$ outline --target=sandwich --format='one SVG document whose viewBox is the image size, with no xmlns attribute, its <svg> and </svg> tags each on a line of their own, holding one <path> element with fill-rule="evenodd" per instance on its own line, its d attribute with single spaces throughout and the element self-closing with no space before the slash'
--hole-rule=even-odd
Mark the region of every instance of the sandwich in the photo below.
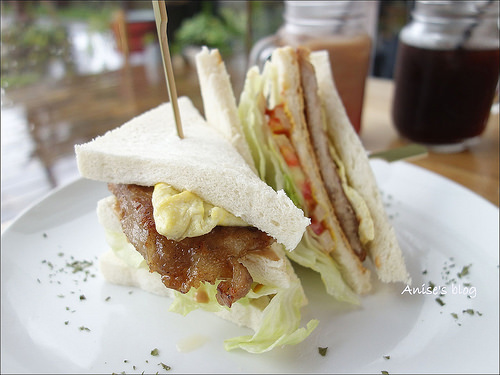
<svg viewBox="0 0 500 375">
<path fill-rule="evenodd" d="M 302 326 L 301 309 L 307 302 L 301 283 L 285 253 L 294 250 L 310 222 L 283 191 L 276 191 L 260 179 L 236 149 L 216 131 L 209 126 L 187 97 L 180 97 L 178 101 L 185 137 L 181 140 L 176 133 L 171 105 L 165 103 L 140 115 L 121 126 L 87 143 L 75 146 L 78 169 L 83 177 L 107 183 L 111 194 L 97 203 L 98 220 L 104 228 L 110 249 L 99 258 L 100 270 L 106 280 L 115 284 L 139 287 L 147 291 L 173 298 L 169 310 L 183 314 L 199 308 L 212 312 L 239 325 L 251 328 L 255 333 L 226 340 L 224 345 L 227 350 L 238 348 L 254 353 L 266 352 L 277 346 L 297 344 L 305 339 L 319 323 L 314 319 Z"/>
<path fill-rule="evenodd" d="M 210 100 L 221 100 L 220 87 L 230 87 L 230 78 L 217 50 L 203 49 L 197 56 L 197 68 L 208 123 L 236 145 L 243 156 L 250 153 L 253 166 L 260 178 L 276 190 L 284 190 L 297 207 L 302 209 L 311 222 L 296 249 L 286 254 L 291 260 L 320 274 L 327 292 L 339 300 L 357 304 L 360 296 L 370 292 L 373 285 L 372 270 L 382 282 L 411 282 L 393 227 L 388 218 L 364 147 L 349 121 L 335 86 L 331 71 L 327 51 L 311 52 L 305 48 L 282 47 L 275 50 L 261 73 L 256 66 L 248 70 L 238 106 L 232 106 L 230 101 L 223 102 L 229 114 L 223 118 L 212 116 L 208 107 Z M 239 121 L 230 120 L 237 111 Z M 242 145 L 241 138 L 246 140 L 246 149 Z"/>
</svg>

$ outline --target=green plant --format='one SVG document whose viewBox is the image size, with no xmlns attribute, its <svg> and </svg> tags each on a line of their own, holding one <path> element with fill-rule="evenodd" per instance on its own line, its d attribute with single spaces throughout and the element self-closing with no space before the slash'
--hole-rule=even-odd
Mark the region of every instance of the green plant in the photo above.
<svg viewBox="0 0 500 375">
<path fill-rule="evenodd" d="M 1 85 L 3 88 L 7 87 L 20 86 L 36 82 L 45 74 L 48 65 L 53 58 L 61 59 L 68 67 L 72 64 L 70 47 L 66 30 L 62 25 L 56 24 L 42 25 L 34 22 L 24 23 L 18 22 L 3 30 L 1 37 L 2 46 Z"/>
<path fill-rule="evenodd" d="M 199 46 L 205 45 L 212 48 L 218 48 L 222 55 L 227 55 L 232 49 L 232 44 L 236 39 L 241 38 L 244 34 L 245 16 L 236 12 L 229 8 L 223 8 L 218 14 L 214 14 L 211 3 L 205 1 L 202 11 L 193 17 L 184 21 L 181 26 L 175 34 L 172 49 L 174 53 L 180 53 L 184 47 L 192 45 Z"/>
</svg>

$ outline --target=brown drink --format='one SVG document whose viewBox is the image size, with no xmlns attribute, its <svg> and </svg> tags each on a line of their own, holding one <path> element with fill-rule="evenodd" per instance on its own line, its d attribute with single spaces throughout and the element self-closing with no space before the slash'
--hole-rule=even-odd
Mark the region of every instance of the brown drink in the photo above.
<svg viewBox="0 0 500 375">
<path fill-rule="evenodd" d="M 366 34 L 351 36 L 333 36 L 301 42 L 299 44 L 297 40 L 284 40 L 284 44 L 295 45 L 301 44 L 314 51 L 323 50 L 328 50 L 332 72 L 336 86 L 348 116 L 355 130 L 359 133 L 361 129 L 361 120 L 366 78 L 369 70 L 371 50 L 371 40 L 370 36 Z"/>
<path fill-rule="evenodd" d="M 412 20 L 401 31 L 399 37 L 399 46 L 395 72 L 395 88 L 392 111 L 393 121 L 398 132 L 409 140 L 427 145 L 434 152 L 456 152 L 464 150 L 485 130 L 499 76 L 499 39 L 497 19 L 500 12 L 498 1 L 443 0 L 437 1 L 416 0 Z"/>
<path fill-rule="evenodd" d="M 394 95 L 393 120 L 397 129 L 402 136 L 414 141 L 427 144 L 448 144 L 459 143 L 479 135 L 484 131 L 489 114 L 499 76 L 499 49 L 488 50 L 456 49 L 450 50 L 428 49 L 414 47 L 401 42 L 399 46 L 399 53 L 395 79 L 397 83 Z"/>
<path fill-rule="evenodd" d="M 372 41 L 367 29 L 366 3 L 358 1 L 285 1 L 284 25 L 279 29 L 275 35 L 265 38 L 256 43 L 250 54 L 250 65 L 256 64 L 262 67 L 264 63 L 270 56 L 274 48 L 288 45 L 293 47 L 304 46 L 313 51 L 324 50 L 328 51 L 333 75 L 336 86 L 349 118 L 356 131 L 360 132 L 366 78 L 368 74 L 370 64 Z"/>
</svg>

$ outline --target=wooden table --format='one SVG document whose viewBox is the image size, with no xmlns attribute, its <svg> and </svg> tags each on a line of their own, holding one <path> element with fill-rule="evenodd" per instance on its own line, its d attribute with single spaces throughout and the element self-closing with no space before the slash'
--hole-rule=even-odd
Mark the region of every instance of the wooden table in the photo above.
<svg viewBox="0 0 500 375">
<path fill-rule="evenodd" d="M 448 178 L 462 185 L 483 197 L 498 207 L 499 203 L 499 114 L 492 114 L 489 119 L 486 130 L 480 138 L 479 142 L 466 151 L 450 154 L 429 153 L 427 157 L 410 162 Z M 390 112 L 394 86 L 392 80 L 370 78 L 367 83 L 361 138 L 366 148 L 371 151 L 383 150 L 400 146 L 408 143 L 399 137 L 392 123 Z"/>
</svg>

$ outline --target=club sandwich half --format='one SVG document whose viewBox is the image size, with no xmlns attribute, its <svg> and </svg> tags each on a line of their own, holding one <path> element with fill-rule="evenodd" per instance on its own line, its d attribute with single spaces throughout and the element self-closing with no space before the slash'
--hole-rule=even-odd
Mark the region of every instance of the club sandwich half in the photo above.
<svg viewBox="0 0 500 375">
<path fill-rule="evenodd" d="M 238 108 L 233 106 L 228 93 L 231 87 L 230 79 L 218 51 L 203 49 L 197 56 L 197 67 L 206 114 L 207 122 L 230 140 L 262 179 L 276 190 L 284 190 L 297 207 L 302 209 L 311 222 L 296 249 L 286 254 L 291 260 L 320 273 L 328 293 L 343 301 L 359 303 L 358 295 L 367 293 L 372 289 L 371 270 L 375 271 L 382 282 L 411 282 L 393 227 L 388 219 L 365 149 L 350 123 L 335 86 L 327 51 L 312 52 L 304 48 L 283 47 L 275 50 L 261 73 L 257 67 L 249 68 Z M 218 110 L 217 106 L 225 108 L 225 112 Z M 233 120 L 238 112 L 239 121 Z"/>
<path fill-rule="evenodd" d="M 176 133 L 171 105 L 166 103 L 87 143 L 75 147 L 79 171 L 83 177 L 108 183 L 111 195 L 98 203 L 97 213 L 111 249 L 100 258 L 100 269 L 105 278 L 112 283 L 139 287 L 150 292 L 172 297 L 171 310 L 184 314 L 198 308 L 214 312 L 226 319 L 254 330 L 254 334 L 225 340 L 226 350 L 239 348 L 256 353 L 267 351 L 277 346 L 296 344 L 304 340 L 317 325 L 317 320 L 310 320 L 305 327 L 301 327 L 301 307 L 307 303 L 302 286 L 285 254 L 296 247 L 310 221 L 283 191 L 274 190 L 259 178 L 245 160 L 227 140 L 208 125 L 186 96 L 178 100 L 185 137 L 181 140 Z"/>
</svg>

